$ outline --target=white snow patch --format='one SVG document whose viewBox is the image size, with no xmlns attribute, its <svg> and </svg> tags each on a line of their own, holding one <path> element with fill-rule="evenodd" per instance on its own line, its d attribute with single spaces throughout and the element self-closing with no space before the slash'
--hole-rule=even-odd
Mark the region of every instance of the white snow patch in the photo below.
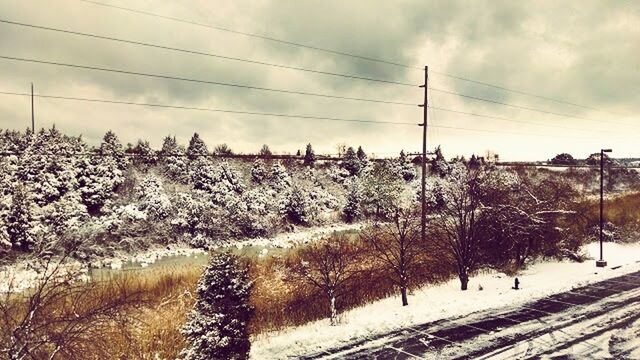
<svg viewBox="0 0 640 360">
<path fill-rule="evenodd" d="M 463 292 L 459 290 L 459 281 L 455 279 L 443 284 L 422 287 L 409 297 L 409 306 L 402 307 L 399 296 L 384 299 L 342 314 L 343 321 L 337 326 L 330 326 L 328 319 L 317 321 L 298 327 L 258 336 L 252 343 L 251 359 L 279 359 L 317 352 L 343 345 L 378 334 L 440 319 L 465 315 L 478 311 L 509 306 L 517 306 L 556 293 L 566 291 L 572 288 L 631 272 L 640 270 L 640 244 L 624 244 L 606 243 L 604 247 L 604 259 L 608 261 L 609 268 L 596 268 L 593 260 L 580 263 L 565 261 L 542 262 L 531 265 L 519 275 L 521 290 L 512 290 L 513 278 L 490 270 L 470 279 L 469 289 L 475 289 Z M 594 243 L 584 247 L 592 258 L 599 258 L 599 245 Z M 483 290 L 478 292 L 478 284 L 482 284 Z M 610 268 L 620 266 L 616 271 Z"/>
<path fill-rule="evenodd" d="M 304 227 L 296 228 L 293 232 L 281 233 L 273 237 L 236 240 L 229 240 L 228 245 L 222 246 L 234 246 L 240 249 L 247 246 L 258 246 L 267 247 L 288 248 L 322 239 L 335 232 L 350 231 L 357 231 L 367 226 L 367 222 L 361 222 L 352 224 L 338 223 L 327 225 L 311 227 Z"/>
</svg>

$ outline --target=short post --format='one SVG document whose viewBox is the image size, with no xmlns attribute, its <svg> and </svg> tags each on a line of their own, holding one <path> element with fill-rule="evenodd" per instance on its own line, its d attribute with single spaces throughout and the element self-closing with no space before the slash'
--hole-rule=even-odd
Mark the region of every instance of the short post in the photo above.
<svg viewBox="0 0 640 360">
<path fill-rule="evenodd" d="M 519 290 L 519 286 L 520 282 L 518 278 L 516 277 L 514 281 L 514 285 L 513 289 L 515 290 Z"/>
</svg>

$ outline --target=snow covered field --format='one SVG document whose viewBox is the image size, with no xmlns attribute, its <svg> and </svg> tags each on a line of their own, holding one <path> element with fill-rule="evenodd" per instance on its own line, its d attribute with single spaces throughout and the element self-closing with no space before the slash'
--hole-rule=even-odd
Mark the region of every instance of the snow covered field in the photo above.
<svg viewBox="0 0 640 360">
<path fill-rule="evenodd" d="M 459 283 L 457 279 L 435 286 L 427 286 L 417 291 L 409 297 L 409 306 L 401 307 L 399 297 L 389 298 L 343 313 L 341 324 L 331 327 L 326 319 L 280 332 L 261 335 L 252 342 L 251 358 L 256 359 L 279 359 L 317 352 L 367 338 L 373 335 L 454 316 L 462 316 L 473 312 L 495 308 L 514 307 L 532 300 L 568 290 L 574 287 L 598 281 L 634 271 L 640 270 L 640 244 L 632 244 L 628 245 L 605 243 L 604 257 L 610 267 L 603 269 L 596 268 L 593 259 L 583 263 L 564 262 L 543 262 L 532 265 L 518 276 L 522 289 L 518 291 L 512 290 L 513 279 L 497 272 L 487 272 L 474 277 L 470 280 L 468 292 L 459 291 Z M 599 245 L 594 243 L 586 246 L 585 250 L 593 258 L 598 258 Z"/>
</svg>

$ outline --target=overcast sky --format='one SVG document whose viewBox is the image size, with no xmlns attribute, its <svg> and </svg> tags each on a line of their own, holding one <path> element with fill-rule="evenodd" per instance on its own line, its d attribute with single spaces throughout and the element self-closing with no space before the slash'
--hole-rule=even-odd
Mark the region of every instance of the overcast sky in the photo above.
<svg viewBox="0 0 640 360">
<path fill-rule="evenodd" d="M 511 119 L 518 123 L 436 110 L 430 111 L 429 148 L 441 145 L 446 157 L 493 151 L 510 160 L 547 159 L 562 151 L 581 158 L 603 147 L 613 147 L 615 157 L 640 156 L 640 1 L 423 1 L 200 0 L 196 1 L 132 0 L 100 0 L 106 3 L 241 31 L 421 67 L 429 64 L 431 87 L 516 105 L 575 116 L 579 119 L 528 111 L 432 91 L 429 100 L 434 107 Z M 225 142 L 238 152 L 256 152 L 264 142 L 277 152 L 294 152 L 310 141 L 319 153 L 336 153 L 336 144 L 361 145 L 369 152 L 380 155 L 421 149 L 420 126 L 332 122 L 153 108 L 38 98 L 36 102 L 37 127 L 56 126 L 68 134 L 82 134 L 92 144 L 111 128 L 124 143 L 145 139 L 158 148 L 164 135 L 174 134 L 185 144 L 193 132 L 198 132 L 210 147 Z M 0 55 L 101 67 L 247 85 L 418 104 L 423 101 L 421 88 L 341 78 L 131 45 L 0 23 Z M 0 0 L 0 19 L 317 70 L 419 84 L 423 82 L 424 71 L 340 56 L 73 0 Z M 39 94 L 167 104 L 171 105 L 413 123 L 422 122 L 422 110 L 418 107 L 329 99 L 74 69 L 0 59 L 0 91 L 28 92 L 31 81 Z M 0 95 L 0 128 L 23 129 L 30 125 L 30 102 L 26 97 Z M 572 106 L 441 76 L 441 72 L 590 107 Z M 472 131 L 445 127 L 483 130 Z"/>
</svg>

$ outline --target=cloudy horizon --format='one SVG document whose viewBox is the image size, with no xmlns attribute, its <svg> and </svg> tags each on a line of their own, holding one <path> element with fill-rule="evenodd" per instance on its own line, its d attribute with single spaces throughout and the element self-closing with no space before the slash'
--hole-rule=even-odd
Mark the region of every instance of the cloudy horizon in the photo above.
<svg viewBox="0 0 640 360">
<path fill-rule="evenodd" d="M 614 149 L 613 157 L 640 157 L 636 137 L 639 124 L 633 116 L 640 108 L 640 3 L 600 1 L 555 2 L 551 1 L 411 1 L 387 2 L 351 1 L 196 1 L 188 2 L 103 0 L 107 3 L 182 19 L 419 67 L 430 65 L 430 87 L 518 106 L 514 108 L 431 90 L 430 105 L 459 112 L 429 111 L 429 148 L 441 145 L 446 156 L 482 154 L 489 149 L 507 160 L 544 160 L 564 151 L 583 158 L 605 146 Z M 237 152 L 256 152 L 265 142 L 276 152 L 294 152 L 310 142 L 319 153 L 335 153 L 338 144 L 362 145 L 367 152 L 382 155 L 421 149 L 421 128 L 415 125 L 355 123 L 193 111 L 36 98 L 37 127 L 56 127 L 69 134 L 82 136 L 94 144 L 111 128 L 124 143 L 145 139 L 157 148 L 165 135 L 174 134 L 183 144 L 197 131 L 211 148 L 224 142 Z M 157 49 L 0 23 L 0 55 L 288 90 L 419 104 L 423 96 L 421 88 L 337 77 Z M 422 109 L 418 107 L 313 97 L 93 71 L 0 59 L 3 80 L 0 91 L 27 93 L 32 81 L 38 94 L 199 107 L 418 124 L 422 121 Z M 0 19 L 309 69 L 417 84 L 423 83 L 423 70 L 367 61 L 115 9 L 77 0 L 28 1 L 0 0 Z M 30 98 L 0 94 L 0 128 L 23 130 L 31 125 Z M 556 102 L 442 76 L 442 72 L 563 101 Z M 565 117 L 526 110 L 522 106 L 573 116 Z M 485 114 L 495 118 L 471 116 L 463 113 Z"/>
</svg>

